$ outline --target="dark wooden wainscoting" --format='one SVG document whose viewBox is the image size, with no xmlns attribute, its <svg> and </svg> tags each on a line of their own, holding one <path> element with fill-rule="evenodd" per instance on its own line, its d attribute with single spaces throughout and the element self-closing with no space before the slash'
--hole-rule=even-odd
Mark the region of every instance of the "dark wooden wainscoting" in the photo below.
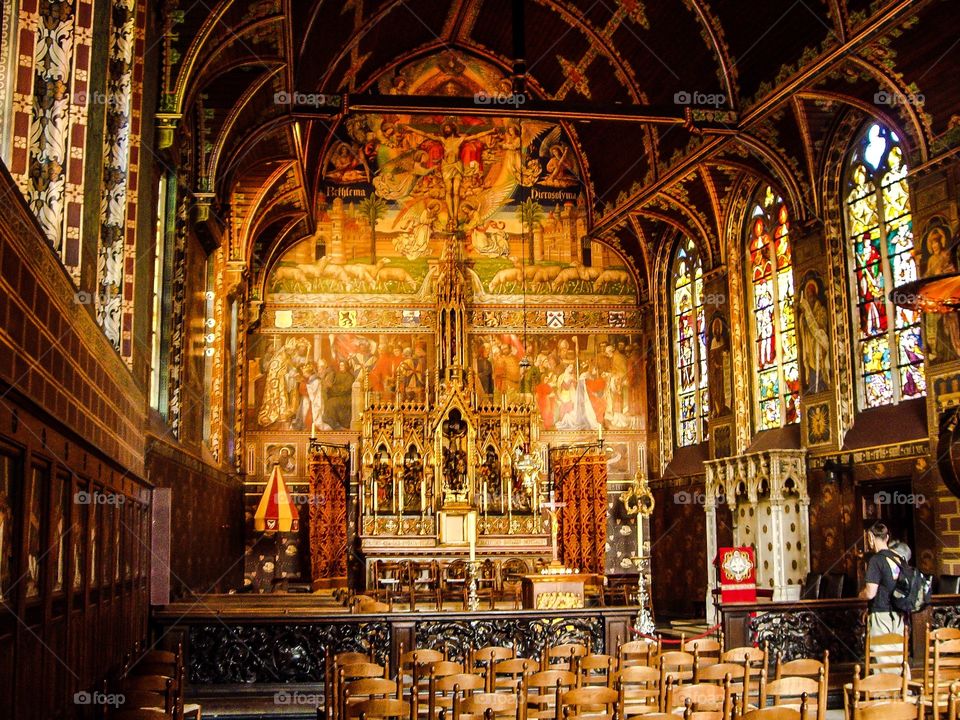
<svg viewBox="0 0 960 720">
<path fill-rule="evenodd" d="M 49 425 L 21 409 L 0 406 L 0 518 L 2 538 L 0 565 L 0 717 L 24 720 L 96 716 L 97 709 L 88 703 L 104 677 L 117 669 L 134 644 L 147 638 L 150 517 L 150 490 L 143 482 L 78 448 Z"/>
</svg>

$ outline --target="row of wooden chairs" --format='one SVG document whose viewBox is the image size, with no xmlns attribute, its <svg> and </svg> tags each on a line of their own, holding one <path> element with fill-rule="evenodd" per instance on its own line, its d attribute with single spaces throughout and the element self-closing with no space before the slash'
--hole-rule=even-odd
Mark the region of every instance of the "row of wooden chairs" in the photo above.
<svg viewBox="0 0 960 720">
<path fill-rule="evenodd" d="M 127 656 L 119 678 L 112 689 L 105 683 L 102 689 L 105 695 L 109 694 L 121 701 L 116 707 L 105 705 L 105 715 L 108 720 L 182 720 L 186 718 L 201 720 L 202 707 L 198 704 L 184 702 L 184 667 L 182 647 L 178 646 L 175 651 L 151 650 L 142 652 L 137 650 Z"/>
<path fill-rule="evenodd" d="M 546 648 L 540 658 L 516 658 L 511 648 L 490 647 L 468 652 L 465 664 L 450 662 L 442 651 L 428 650 L 401 652 L 399 670 L 391 681 L 389 666 L 375 664 L 353 653 L 337 655 L 328 662 L 327 719 L 348 720 L 361 712 L 352 706 L 376 698 L 417 704 L 417 714 L 436 719 L 440 710 L 453 711 L 454 699 L 465 701 L 473 696 L 519 692 L 525 718 L 554 718 L 560 711 L 556 702 L 573 690 L 603 689 L 617 693 L 617 714 L 622 718 L 670 710 L 682 710 L 687 700 L 697 705 L 724 695 L 720 710 L 737 697 L 735 710 L 744 713 L 772 702 L 810 705 L 809 717 L 824 717 L 826 708 L 828 660 L 797 660 L 786 663 L 777 662 L 775 676 L 767 681 L 767 650 L 760 648 L 738 648 L 724 651 L 720 642 L 702 638 L 680 644 L 693 651 L 664 651 L 658 641 L 637 641 L 619 644 L 614 654 L 593 654 L 587 645 L 569 644 Z"/>
</svg>

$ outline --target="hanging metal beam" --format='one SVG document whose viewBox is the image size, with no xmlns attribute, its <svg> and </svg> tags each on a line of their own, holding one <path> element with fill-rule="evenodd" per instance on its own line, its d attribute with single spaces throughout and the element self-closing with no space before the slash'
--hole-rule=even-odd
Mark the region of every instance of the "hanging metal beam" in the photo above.
<svg viewBox="0 0 960 720">
<path fill-rule="evenodd" d="M 376 94 L 350 95 L 294 94 L 286 99 L 292 115 L 298 119 L 325 118 L 352 113 L 364 113 L 424 115 L 462 115 L 527 118 L 554 121 L 602 121 L 685 126 L 694 131 L 700 130 L 713 133 L 735 133 L 737 126 L 737 115 L 734 111 L 713 107 L 696 107 L 680 104 L 669 106 L 648 106 L 628 104 L 544 100 L 532 98 L 523 94 L 496 94 L 478 93 L 473 97 L 380 95 Z"/>
</svg>

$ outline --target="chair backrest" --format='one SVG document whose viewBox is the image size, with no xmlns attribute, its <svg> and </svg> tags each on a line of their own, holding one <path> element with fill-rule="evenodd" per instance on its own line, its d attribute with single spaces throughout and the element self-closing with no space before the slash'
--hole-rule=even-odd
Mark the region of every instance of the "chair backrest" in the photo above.
<svg viewBox="0 0 960 720">
<path fill-rule="evenodd" d="M 722 686 L 706 683 L 698 683 L 686 685 L 680 685 L 669 681 L 666 695 L 667 699 L 664 709 L 668 711 L 688 706 L 694 711 L 719 711 L 729 714 L 731 698 L 729 684 Z"/>
<path fill-rule="evenodd" d="M 778 707 L 767 707 L 749 711 L 739 716 L 740 720 L 803 720 L 803 714 L 798 710 L 792 708 Z"/>
<path fill-rule="evenodd" d="M 140 690 L 131 690 L 127 689 L 122 693 L 123 703 L 116 709 L 121 710 L 145 709 L 147 708 L 154 709 L 155 708 L 164 712 L 169 713 L 173 712 L 175 704 L 172 698 L 168 697 L 166 694 Z"/>
<path fill-rule="evenodd" d="M 394 698 L 379 698 L 367 700 L 354 704 L 347 704 L 346 709 L 347 717 L 386 718 L 408 718 L 410 714 L 410 706 L 408 702 Z"/>
<path fill-rule="evenodd" d="M 807 573 L 806 577 L 801 588 L 800 599 L 818 599 L 820 591 L 820 585 L 823 577 L 821 573 L 811 572 Z"/>
<path fill-rule="evenodd" d="M 818 599 L 838 599 L 843 597 L 846 581 L 846 576 L 841 573 L 826 573 L 821 580 Z"/>
<path fill-rule="evenodd" d="M 613 688 L 598 686 L 576 688 L 561 694 L 561 706 L 558 710 L 558 716 L 564 713 L 570 714 L 568 708 L 577 708 L 577 715 L 593 713 L 600 707 L 604 707 L 604 712 L 608 714 L 612 713 L 619 699 L 619 693 Z M 586 713 L 582 709 L 588 708 Z"/>
<path fill-rule="evenodd" d="M 467 573 L 467 565 L 465 561 L 461 559 L 455 559 L 443 566 L 442 575 L 444 579 L 466 579 Z"/>
<path fill-rule="evenodd" d="M 368 663 L 372 661 L 366 653 L 348 651 L 346 652 L 341 652 L 334 655 L 334 664 L 343 666 L 342 665 L 362 663 Z"/>
<path fill-rule="evenodd" d="M 398 685 L 397 681 L 384 678 L 365 678 L 347 683 L 344 689 L 346 697 L 351 698 L 358 702 L 361 699 L 367 699 L 378 696 L 382 697 L 393 696 L 399 696 L 400 689 Z"/>
<path fill-rule="evenodd" d="M 693 638 L 688 640 L 681 636 L 680 650 L 692 653 L 696 652 L 700 658 L 713 658 L 718 661 L 723 651 L 722 639 L 718 639 L 711 637 L 705 637 Z"/>
<path fill-rule="evenodd" d="M 775 680 L 783 676 L 803 676 L 817 678 L 821 669 L 823 670 L 825 676 L 829 681 L 829 651 L 824 651 L 823 659 L 819 660 L 812 658 L 798 658 L 783 663 L 778 653 L 776 661 Z"/>
<path fill-rule="evenodd" d="M 693 676 L 693 670 L 695 663 L 695 657 L 690 653 L 682 651 L 667 651 L 658 656 L 657 661 L 663 676 L 671 675 L 678 679 L 691 679 Z"/>
<path fill-rule="evenodd" d="M 571 671 L 551 669 L 537 672 L 527 677 L 526 683 L 528 688 L 532 688 L 545 689 L 543 688 L 555 689 L 559 681 L 561 689 L 572 689 L 576 684 L 576 675 Z"/>
<path fill-rule="evenodd" d="M 929 695 L 929 685 L 932 681 L 933 666 L 934 644 L 936 640 L 950 640 L 960 638 L 960 628 L 943 627 L 935 629 L 931 629 L 929 623 L 925 624 L 925 649 L 923 661 L 923 679 L 926 689 Z"/>
<path fill-rule="evenodd" d="M 938 639 L 934 641 L 933 687 L 938 687 L 946 683 L 951 683 L 960 679 L 960 639 Z"/>
<path fill-rule="evenodd" d="M 516 584 L 521 582 L 523 576 L 529 574 L 529 568 L 525 560 L 521 558 L 510 558 L 503 561 L 500 567 L 500 572 L 501 584 L 506 583 Z"/>
<path fill-rule="evenodd" d="M 500 716 L 500 717 L 512 715 L 519 719 L 520 715 L 519 696 L 519 691 L 515 693 L 475 693 L 459 703 L 459 712 L 465 714 L 483 716 L 487 718 Z"/>
<path fill-rule="evenodd" d="M 613 672 L 616 667 L 616 658 L 612 656 L 603 654 L 585 656 L 579 660 L 578 665 L 581 685 L 587 685 L 608 684 Z"/>
<path fill-rule="evenodd" d="M 410 668 L 414 665 L 427 665 L 445 660 L 444 654 L 441 651 L 429 649 L 417 649 L 402 653 L 399 660 L 399 667 L 404 671 Z"/>
<path fill-rule="evenodd" d="M 486 646 L 474 652 L 473 657 L 475 662 L 482 662 L 489 663 L 515 658 L 515 651 L 513 648 L 501 646 Z"/>
<path fill-rule="evenodd" d="M 906 701 L 907 697 L 907 686 L 909 674 L 909 666 L 903 662 L 901 669 L 901 673 L 897 675 L 890 673 L 876 673 L 861 677 L 859 664 L 855 666 L 852 687 L 854 708 L 863 701 L 871 701 L 878 698 Z"/>
<path fill-rule="evenodd" d="M 767 705 L 767 697 L 772 697 L 774 705 L 794 704 L 793 699 L 799 700 L 806 696 L 809 706 L 814 696 L 819 704 L 822 695 L 825 702 L 826 688 L 821 669 L 821 677 L 817 680 L 808 677 L 794 676 L 785 676 L 764 684 L 761 689 L 761 696 L 760 705 Z"/>
<path fill-rule="evenodd" d="M 943 595 L 960 594 L 960 575 L 954 575 L 946 574 L 944 575 L 940 575 L 937 580 L 937 589 L 936 594 Z"/>
<path fill-rule="evenodd" d="M 730 678 L 734 682 L 742 681 L 745 675 L 746 669 L 744 663 L 721 662 L 701 667 L 697 667 L 695 675 L 695 682 L 718 684 L 722 684 L 726 678 Z"/>
<path fill-rule="evenodd" d="M 890 702 L 883 702 L 858 708 L 854 712 L 854 720 L 918 720 L 922 718 L 922 704 L 903 701 L 892 701 Z"/>
<path fill-rule="evenodd" d="M 766 644 L 761 648 L 751 646 L 743 646 L 727 650 L 722 653 L 721 658 L 722 662 L 729 662 L 740 663 L 746 661 L 750 663 L 751 667 L 758 668 L 766 666 L 767 656 Z"/>
<path fill-rule="evenodd" d="M 865 644 L 865 673 L 891 671 L 896 672 L 908 656 L 908 628 L 905 622 L 903 633 L 890 633 L 874 636 L 867 634 Z"/>
<path fill-rule="evenodd" d="M 442 660 L 430 664 L 429 668 L 429 672 L 433 677 L 438 678 L 465 672 L 463 665 L 454 661 Z"/>
<path fill-rule="evenodd" d="M 339 666 L 340 676 L 345 680 L 365 678 L 369 678 L 386 677 L 385 667 L 374 663 L 364 662 L 345 664 Z"/>
<path fill-rule="evenodd" d="M 478 675 L 471 673 L 461 673 L 454 675 L 449 675 L 435 680 L 435 688 L 437 692 L 450 693 L 456 688 L 464 694 L 471 693 L 485 688 L 485 679 Z"/>
<path fill-rule="evenodd" d="M 651 665 L 659 650 L 657 641 L 650 639 L 642 639 L 628 642 L 621 644 L 618 648 L 619 667 L 623 668 L 633 665 Z"/>
</svg>

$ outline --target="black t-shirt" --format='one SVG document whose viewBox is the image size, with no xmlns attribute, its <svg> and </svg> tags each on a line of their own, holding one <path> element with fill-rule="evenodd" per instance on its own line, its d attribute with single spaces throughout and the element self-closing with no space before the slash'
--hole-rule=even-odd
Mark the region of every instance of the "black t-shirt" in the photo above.
<svg viewBox="0 0 960 720">
<path fill-rule="evenodd" d="M 895 579 L 890 561 L 883 550 L 873 555 L 868 562 L 865 581 L 867 583 L 878 584 L 878 589 L 876 595 L 869 603 L 869 612 L 888 612 L 893 611 L 891 598 L 895 585 Z"/>
</svg>

